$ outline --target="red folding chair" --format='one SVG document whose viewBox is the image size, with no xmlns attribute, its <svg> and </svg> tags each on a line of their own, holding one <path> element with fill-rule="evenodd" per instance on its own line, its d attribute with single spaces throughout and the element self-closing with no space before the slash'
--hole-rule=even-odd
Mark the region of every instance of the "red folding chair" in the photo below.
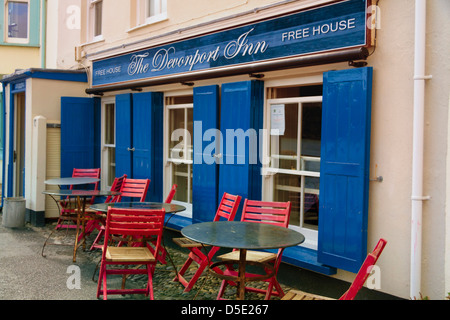
<svg viewBox="0 0 450 320">
<path fill-rule="evenodd" d="M 167 253 L 164 247 L 160 245 L 160 249 L 157 255 L 157 258 L 160 263 L 165 264 L 167 263 L 166 260 Z M 177 184 L 174 184 L 171 189 L 169 193 L 164 202 L 167 203 L 171 203 L 171 202 L 173 199 L 177 189 Z M 151 242 L 154 243 L 154 242 L 155 241 Z"/>
<path fill-rule="evenodd" d="M 65 228 L 76 228 L 76 225 L 72 224 L 73 225 L 67 224 L 65 225 L 61 222 L 66 221 L 76 221 L 76 217 L 75 213 L 76 209 L 76 202 L 74 198 L 67 197 L 66 199 L 62 199 L 59 201 L 60 213 L 55 230 L 56 229 Z M 92 169 L 84 169 L 74 168 L 73 171 L 72 177 L 95 178 L 100 179 L 100 168 Z M 95 196 L 90 199 L 86 199 L 86 207 L 95 202 Z M 88 185 L 94 188 L 94 190 L 98 190 L 99 181 L 94 183 Z M 71 191 L 76 187 L 72 185 L 69 187 Z"/>
<path fill-rule="evenodd" d="M 380 239 L 372 252 L 368 254 L 350 287 L 338 300 L 353 300 L 356 296 L 359 291 L 365 283 L 378 259 L 387 243 L 387 241 L 383 239 Z M 313 294 L 297 290 L 290 290 L 281 300 L 334 300 L 330 298 L 323 296 Z"/>
<path fill-rule="evenodd" d="M 105 227 L 104 228 L 105 222 L 102 218 L 103 214 L 98 214 L 98 219 L 93 221 L 93 226 L 90 228 L 97 228 L 99 231 L 96 238 L 90 248 L 91 251 L 96 248 L 101 248 L 104 246 L 98 242 L 104 237 Z M 111 191 L 120 192 L 122 185 L 125 180 L 127 176 L 125 173 L 122 177 L 115 178 L 111 187 Z M 110 195 L 105 199 L 105 203 L 111 203 L 118 202 L 119 199 L 119 195 Z M 87 211 L 91 213 L 96 214 L 97 212 L 93 210 L 89 209 Z"/>
<path fill-rule="evenodd" d="M 107 213 L 105 232 L 105 239 L 103 247 L 97 292 L 97 299 L 102 294 L 105 301 L 108 294 L 142 294 L 149 295 L 151 300 L 154 300 L 153 285 L 153 277 L 157 260 L 146 245 L 137 247 L 129 246 L 123 247 L 109 246 L 108 243 L 112 236 L 127 237 L 144 239 L 157 237 L 156 248 L 158 250 L 162 239 L 165 213 L 165 210 L 125 209 L 114 208 L 110 207 Z M 124 275 L 133 274 L 147 274 L 148 278 L 146 289 L 107 289 L 107 275 Z M 139 268 L 132 268 L 133 265 L 145 266 L 145 269 Z M 111 265 L 116 266 L 110 269 Z M 124 268 L 117 268 L 121 266 Z"/>
<path fill-rule="evenodd" d="M 130 198 L 130 200 L 135 199 L 133 198 L 139 199 L 140 202 L 144 202 L 146 197 L 148 188 L 150 183 L 150 179 L 132 179 L 126 178 L 124 181 L 120 190 L 120 194 L 117 201 L 122 202 L 124 198 Z"/>
<path fill-rule="evenodd" d="M 176 192 L 178 186 L 176 185 L 178 184 L 174 184 L 171 189 L 165 201 L 165 203 L 171 203 L 171 202 L 173 199 Z"/>
<path fill-rule="evenodd" d="M 148 188 L 150 183 L 150 179 L 133 179 L 125 178 L 120 189 L 120 193 L 117 198 L 116 202 L 129 201 L 137 200 L 140 202 L 144 202 L 147 195 Z M 117 246 L 122 246 L 124 242 L 119 242 Z M 135 242 L 134 246 L 139 246 L 139 243 Z"/>
<path fill-rule="evenodd" d="M 245 199 L 242 214 L 241 221 L 246 222 L 269 224 L 288 228 L 291 209 L 291 202 L 269 202 L 257 201 Z M 284 293 L 276 278 L 279 266 L 280 265 L 284 248 L 280 248 L 277 253 L 247 250 L 246 261 L 250 262 L 271 264 L 274 269 L 274 273 L 272 277 L 261 281 L 269 282 L 267 289 L 262 289 L 245 286 L 246 291 L 261 293 L 265 294 L 265 299 L 269 300 L 272 295 L 283 297 Z M 236 249 L 231 252 L 220 256 L 217 258 L 224 261 L 230 261 L 230 264 L 226 264 L 224 275 L 237 276 L 239 272 L 233 266 L 233 262 L 239 261 L 239 250 Z M 229 285 L 236 286 L 236 283 L 223 279 L 217 299 L 222 299 L 226 288 Z M 259 274 L 246 273 L 246 278 L 255 277 L 259 277 Z M 269 269 L 264 270 L 269 273 Z"/>
<path fill-rule="evenodd" d="M 213 246 L 206 255 L 200 249 L 205 246 L 201 244 L 186 238 L 174 238 L 173 241 L 181 247 L 189 249 L 190 251 L 188 258 L 185 262 L 181 269 L 177 274 L 173 281 L 179 281 L 185 288 L 185 292 L 190 291 L 203 272 L 205 268 L 213 263 L 212 258 L 220 248 Z M 237 196 L 226 193 L 224 193 L 213 221 L 219 221 L 223 218 L 229 221 L 233 221 L 241 200 L 241 196 Z M 195 273 L 189 281 L 184 278 L 185 274 L 192 262 L 197 262 L 198 267 Z M 217 272 L 222 272 L 217 267 Z"/>
</svg>

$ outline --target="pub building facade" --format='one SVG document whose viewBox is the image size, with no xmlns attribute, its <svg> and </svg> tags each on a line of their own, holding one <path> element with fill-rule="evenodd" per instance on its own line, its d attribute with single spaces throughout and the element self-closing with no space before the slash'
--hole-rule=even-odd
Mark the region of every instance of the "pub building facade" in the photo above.
<svg viewBox="0 0 450 320">
<path fill-rule="evenodd" d="M 173 184 L 179 185 L 173 202 L 185 205 L 186 211 L 167 217 L 167 227 L 177 230 L 194 223 L 212 220 L 224 191 L 244 198 L 271 201 L 292 201 L 290 227 L 305 235 L 306 240 L 302 245 L 285 249 L 283 261 L 291 266 L 344 281 L 352 281 L 367 253 L 381 237 L 389 241 L 367 286 L 381 293 L 402 298 L 419 298 L 419 294 L 442 300 L 449 289 L 449 219 L 446 207 L 449 86 L 447 56 L 450 41 L 438 41 L 430 36 L 438 25 L 450 27 L 443 13 L 448 5 L 445 1 L 383 1 L 358 0 L 336 1 L 233 1 L 228 4 L 197 0 L 189 9 L 183 1 L 135 1 L 80 1 L 82 43 L 75 48 L 76 67 L 66 70 L 33 70 L 5 77 L 2 82 L 9 99 L 5 99 L 5 135 L 4 196 L 14 196 L 21 176 L 28 209 L 36 221 L 51 217 L 41 191 L 49 174 L 38 174 L 39 163 L 49 171 L 51 159 L 60 160 L 57 175 L 70 177 L 73 167 L 102 167 L 101 187 L 107 189 L 115 178 L 126 173 L 129 178 L 150 178 L 147 201 L 163 201 Z M 15 168 L 13 100 L 18 92 L 25 92 L 25 122 L 33 124 L 32 130 L 26 125 L 23 154 L 32 153 L 31 159 L 24 161 L 24 171 Z M 417 74 L 418 35 L 427 31 L 426 66 L 429 73 Z M 59 130 L 60 157 L 48 153 L 50 128 Z M 415 112 L 420 88 L 425 92 L 426 115 L 418 119 Z M 417 153 L 416 124 L 421 121 L 427 125 L 421 130 L 427 147 Z M 422 158 L 424 196 L 415 184 L 417 160 Z M 433 19 L 421 22 L 415 12 L 424 9 Z M 425 213 L 423 222 L 417 218 L 417 202 Z M 42 85 L 55 83 L 50 92 Z M 121 19 L 115 19 L 117 11 L 124 13 Z M 45 105 L 42 100 L 51 98 L 53 103 Z M 442 89 L 438 94 L 432 83 Z"/>
</svg>

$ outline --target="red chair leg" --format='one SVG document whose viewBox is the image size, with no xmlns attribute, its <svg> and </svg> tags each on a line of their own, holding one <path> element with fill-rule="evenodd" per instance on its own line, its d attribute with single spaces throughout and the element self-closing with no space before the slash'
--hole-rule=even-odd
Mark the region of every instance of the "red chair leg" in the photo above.
<svg viewBox="0 0 450 320">
<path fill-rule="evenodd" d="M 188 283 L 183 277 L 185 273 L 188 269 L 191 264 L 192 264 L 193 260 L 190 256 L 189 256 L 180 270 L 180 271 L 177 272 L 177 276 L 172 280 L 174 281 L 178 281 L 184 285 L 186 287 Z"/>
<path fill-rule="evenodd" d="M 199 278 L 202 274 L 204 270 L 208 265 L 208 263 L 204 261 L 198 267 L 198 268 L 193 276 L 187 285 L 184 291 L 185 292 L 189 292 L 193 287 Z"/>
<path fill-rule="evenodd" d="M 147 266 L 148 270 L 148 277 L 149 295 L 151 300 L 154 300 L 153 280 L 153 278 L 155 271 L 156 266 L 154 263 L 153 265 L 149 265 Z"/>
<path fill-rule="evenodd" d="M 225 290 L 228 284 L 228 281 L 227 280 L 223 280 L 221 284 L 217 298 L 217 300 L 224 300 L 223 297 Z"/>
<path fill-rule="evenodd" d="M 105 231 L 104 227 L 101 227 L 97 236 L 92 245 L 90 249 L 91 251 L 95 249 L 95 248 L 99 248 L 101 249 L 103 245 L 99 244 L 99 241 L 104 237 L 104 233 Z"/>
</svg>

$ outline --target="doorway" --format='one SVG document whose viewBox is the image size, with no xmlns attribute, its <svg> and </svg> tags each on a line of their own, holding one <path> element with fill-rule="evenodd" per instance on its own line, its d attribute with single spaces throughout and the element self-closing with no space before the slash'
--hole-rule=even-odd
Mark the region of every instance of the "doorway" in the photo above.
<svg viewBox="0 0 450 320">
<path fill-rule="evenodd" d="M 14 178 L 13 197 L 24 197 L 24 187 L 25 183 L 24 179 L 25 175 L 25 92 L 21 92 L 16 94 L 15 93 L 14 118 L 14 148 L 13 152 Z"/>
</svg>

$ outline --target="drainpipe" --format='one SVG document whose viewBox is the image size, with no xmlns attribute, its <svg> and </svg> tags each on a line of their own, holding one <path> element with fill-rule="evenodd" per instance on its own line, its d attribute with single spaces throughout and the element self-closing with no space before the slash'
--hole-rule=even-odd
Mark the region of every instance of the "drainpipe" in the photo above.
<svg viewBox="0 0 450 320">
<path fill-rule="evenodd" d="M 420 299 L 421 289 L 422 238 L 422 209 L 423 201 L 430 198 L 423 196 L 423 166 L 424 126 L 425 86 L 425 80 L 432 78 L 425 75 L 426 30 L 426 0 L 416 0 L 415 5 L 415 56 L 414 69 L 414 105 L 413 138 L 412 191 L 412 209 L 411 232 L 411 259 L 410 282 L 410 299 Z"/>
</svg>

